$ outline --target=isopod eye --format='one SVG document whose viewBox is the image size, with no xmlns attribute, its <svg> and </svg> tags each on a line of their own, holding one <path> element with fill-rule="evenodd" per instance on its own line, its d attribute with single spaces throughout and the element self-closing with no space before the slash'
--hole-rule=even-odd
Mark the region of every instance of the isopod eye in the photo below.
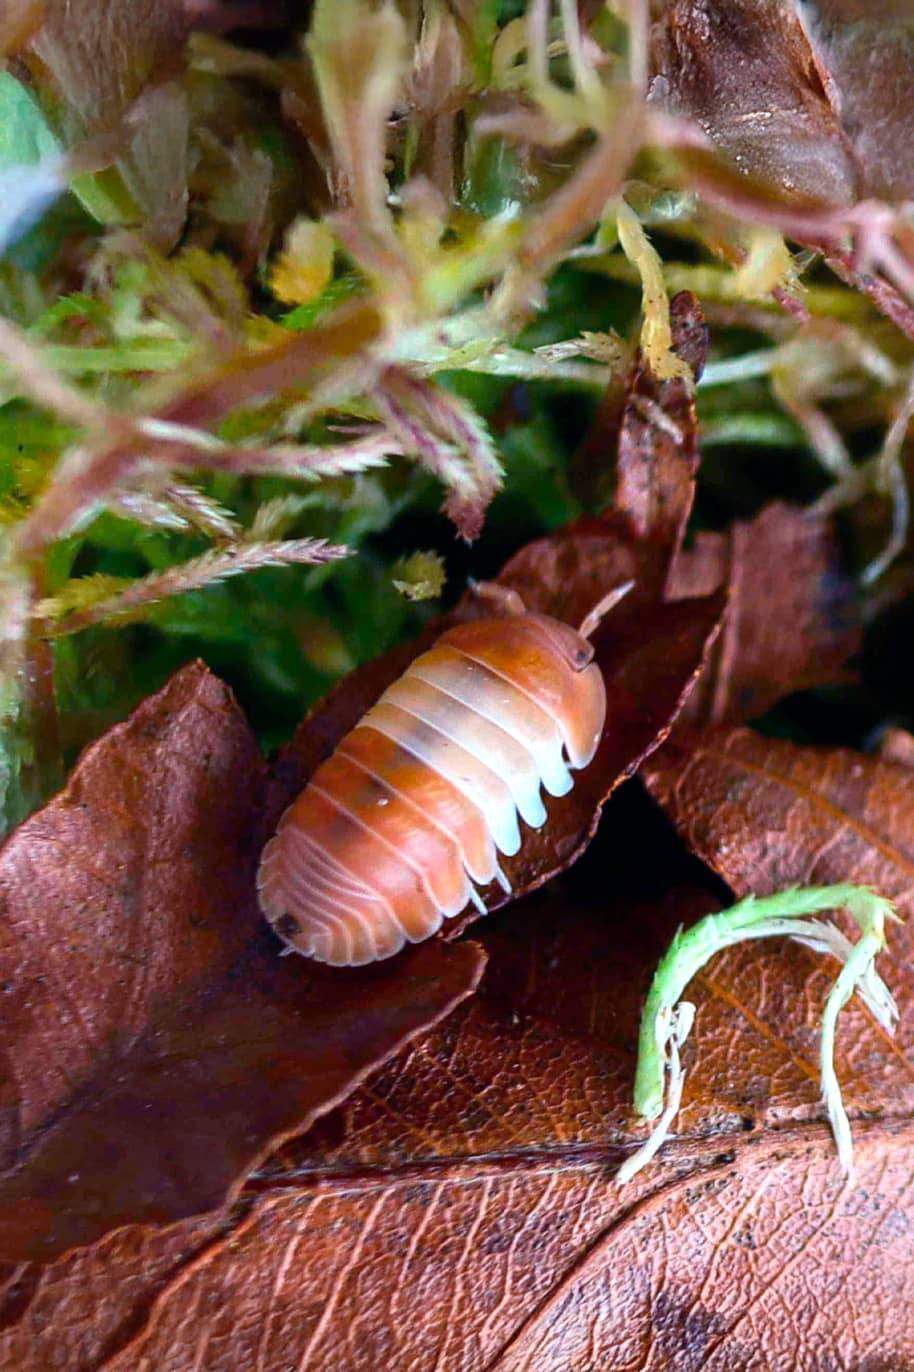
<svg viewBox="0 0 914 1372">
<path fill-rule="evenodd" d="M 582 671 L 592 662 L 594 655 L 594 646 L 570 626 L 548 616 L 530 613 L 524 616 L 522 622 L 528 627 L 542 640 L 546 640 L 553 651 L 560 655 L 575 671 Z"/>
<path fill-rule="evenodd" d="M 278 936 L 286 940 L 292 940 L 297 935 L 301 933 L 301 928 L 298 921 L 290 914 L 284 913 L 273 922 L 273 927 Z"/>
</svg>

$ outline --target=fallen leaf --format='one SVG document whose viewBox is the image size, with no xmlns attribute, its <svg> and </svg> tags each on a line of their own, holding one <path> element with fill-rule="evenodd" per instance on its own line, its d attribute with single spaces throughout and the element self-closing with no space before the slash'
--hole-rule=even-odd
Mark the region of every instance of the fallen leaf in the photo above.
<svg viewBox="0 0 914 1372">
<path fill-rule="evenodd" d="M 683 720 L 702 726 L 758 718 L 786 694 L 841 680 L 848 661 L 861 647 L 862 629 L 859 595 L 842 559 L 832 523 L 820 514 L 774 503 L 750 522 L 735 522 L 726 534 L 700 533 L 674 564 L 670 589 L 671 597 L 704 595 L 724 584 L 729 592 L 723 628 L 714 646 L 707 665 L 683 712 Z"/>
<path fill-rule="evenodd" d="M 657 958 L 680 920 L 691 920 L 726 896 L 704 868 L 687 857 L 639 788 L 631 786 L 610 805 L 599 841 L 565 881 L 515 906 L 483 929 L 490 967 L 479 993 L 252 1177 L 226 1233 L 177 1228 L 154 1237 L 131 1229 L 40 1272 L 21 1272 L 22 1296 L 0 1350 L 22 1372 L 54 1365 L 119 1372 L 319 1369 L 437 1368 L 444 1372 L 520 1369 L 733 1368 L 907 1367 L 914 1356 L 914 1325 L 908 1300 L 914 1220 L 911 1097 L 897 1118 L 857 1123 L 857 1186 L 849 1188 L 836 1163 L 812 1071 L 813 1039 L 826 978 L 803 948 L 777 944 L 761 974 L 751 968 L 763 949 L 717 959 L 693 994 L 700 1006 L 683 1114 L 657 1165 L 620 1191 L 611 1177 L 636 1137 L 629 1115 L 639 1003 Z M 909 1069 L 874 1036 L 865 1014 L 850 1006 L 839 1037 L 839 1074 L 865 1069 L 890 1099 Z M 86 1285 L 99 1292 L 84 1345 L 109 1349 L 105 1363 L 81 1352 L 75 1316 L 87 1310 Z M 909 962 L 889 970 L 906 1009 L 913 994 Z M 794 1020 L 804 1026 L 806 1054 L 779 1036 Z"/>
<path fill-rule="evenodd" d="M 697 420 L 693 388 L 680 378 L 658 380 L 639 353 L 624 380 L 614 377 L 601 398 L 597 414 L 573 461 L 574 484 L 584 505 L 609 504 L 630 529 L 630 537 L 642 540 L 640 578 L 650 580 L 652 593 L 658 593 L 653 581 L 665 576 L 683 536 L 693 502 L 695 478 L 698 466 Z M 707 358 L 710 336 L 695 295 L 684 290 L 670 300 L 670 320 L 673 350 L 689 366 L 696 381 L 700 378 Z M 657 553 L 657 566 L 651 569 L 646 555 L 652 545 Z"/>
<path fill-rule="evenodd" d="M 653 30 L 651 100 L 678 114 L 695 120 L 738 170 L 791 194 L 839 205 L 852 203 L 858 192 L 858 166 L 839 117 L 838 97 L 795 7 L 748 0 L 671 0 Z"/>
<path fill-rule="evenodd" d="M 332 1369 L 435 1368 L 445 1372 L 697 1368 L 814 1368 L 849 1351 L 855 1366 L 906 1367 L 914 1344 L 914 1326 L 900 1273 L 910 1268 L 911 1128 L 882 1132 L 860 1150 L 860 1192 L 846 1192 L 821 1140 L 806 1132 L 689 1175 L 632 1205 L 621 1202 L 601 1160 L 544 1162 L 510 1176 L 480 1165 L 461 1176 L 415 1179 L 405 1185 L 360 1183 L 328 1195 L 293 1192 L 264 1202 L 235 1244 L 223 1244 L 182 1283 L 163 1295 L 142 1335 L 106 1367 L 112 1372 L 168 1366 L 175 1372 L 215 1372 L 238 1367 Z"/>
<path fill-rule="evenodd" d="M 189 667 L 85 753 L 63 793 L 18 829 L 0 853 L 0 981 L 4 1004 L 3 1176 L 0 1180 L 0 1256 L 47 1258 L 134 1220 L 165 1222 L 221 1206 L 251 1166 L 283 1137 L 305 1127 L 340 1100 L 367 1072 L 474 990 L 483 964 L 477 947 L 428 944 L 376 968 L 341 975 L 304 960 L 283 960 L 257 909 L 253 873 L 264 834 L 265 769 L 251 733 L 226 687 L 198 665 Z"/>
<path fill-rule="evenodd" d="M 909 768 L 848 749 L 801 747 L 784 740 L 767 738 L 747 728 L 720 728 L 698 737 L 688 745 L 671 744 L 644 773 L 649 789 L 671 817 L 690 849 L 716 870 L 735 892 L 762 894 L 793 884 L 825 884 L 839 880 L 870 885 L 898 902 L 903 913 L 914 896 L 914 775 Z M 827 851 L 820 848 L 824 836 L 830 840 Z"/>
<path fill-rule="evenodd" d="M 807 6 L 761 4 L 756 0 L 672 0 L 653 30 L 651 99 L 674 113 L 693 118 L 739 171 L 793 197 L 807 197 L 836 206 L 869 197 L 897 201 L 908 200 L 914 187 L 914 161 L 909 134 L 912 113 L 911 80 L 914 73 L 914 42 L 910 6 L 826 0 Z"/>
<path fill-rule="evenodd" d="M 212 1246 L 238 1229 L 239 1207 L 233 1210 L 157 1228 L 132 1225 L 109 1235 L 91 1247 L 79 1247 L 53 1263 L 0 1264 L 0 1366 L 46 1372 L 47 1368 L 98 1369 L 132 1339 L 149 1317 L 149 1305 L 158 1290 L 205 1258 Z"/>
<path fill-rule="evenodd" d="M 691 1170 L 633 1201 L 614 1189 L 603 1157 L 542 1158 L 516 1170 L 480 1165 L 375 1183 L 361 1178 L 327 1193 L 289 1185 L 262 1201 L 232 1232 L 148 1278 L 133 1265 L 156 1240 L 135 1230 L 116 1237 L 107 1256 L 89 1272 L 42 1271 L 30 1311 L 0 1335 L 0 1346 L 18 1372 L 43 1372 L 55 1363 L 71 1372 L 225 1372 L 246 1366 L 264 1371 L 437 1367 L 442 1372 L 577 1369 L 763 1368 L 908 1367 L 914 1346 L 910 1301 L 911 1127 L 895 1125 L 860 1128 L 856 1189 L 843 1186 L 821 1131 L 806 1129 L 744 1148 L 740 1158 Z M 95 1341 L 119 1296 L 126 1313 L 104 1344 Z M 77 1275 L 94 1277 L 94 1286 L 78 1288 Z"/>
<path fill-rule="evenodd" d="M 911 7 L 906 3 L 893 5 L 871 0 L 819 0 L 818 13 L 809 30 L 819 61 L 837 94 L 837 110 L 860 169 L 861 195 L 894 201 L 908 200 L 914 190 L 914 150 L 911 145 L 910 128 L 914 107 L 911 90 L 914 73 L 914 31 L 911 24 Z"/>
</svg>

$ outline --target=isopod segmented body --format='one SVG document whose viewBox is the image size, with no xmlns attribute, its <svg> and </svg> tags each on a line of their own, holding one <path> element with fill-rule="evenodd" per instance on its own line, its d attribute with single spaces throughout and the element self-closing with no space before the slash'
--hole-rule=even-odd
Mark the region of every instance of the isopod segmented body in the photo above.
<svg viewBox="0 0 914 1372">
<path fill-rule="evenodd" d="M 359 965 L 393 955 L 406 943 L 424 940 L 473 901 L 484 910 L 477 888 L 496 881 L 509 890 L 497 856 L 517 854 L 523 842 L 518 818 L 535 830 L 548 818 L 540 789 L 559 797 L 572 788 L 571 770 L 586 767 L 596 752 L 606 713 L 605 687 L 588 638 L 554 618 L 522 611 L 506 617 L 477 620 L 448 630 L 388 689 L 320 767 L 284 815 L 261 860 L 258 883 L 261 908 L 281 938 L 296 951 L 333 965 Z"/>
</svg>

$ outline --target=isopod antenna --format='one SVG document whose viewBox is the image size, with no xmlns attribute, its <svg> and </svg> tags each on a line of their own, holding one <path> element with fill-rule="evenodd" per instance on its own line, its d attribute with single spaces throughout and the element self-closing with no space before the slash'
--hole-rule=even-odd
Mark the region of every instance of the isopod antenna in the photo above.
<svg viewBox="0 0 914 1372">
<path fill-rule="evenodd" d="M 630 580 L 614 588 L 598 601 L 596 605 L 586 614 L 578 629 L 579 634 L 584 638 L 590 639 L 604 618 L 629 592 L 635 585 L 635 580 Z"/>
</svg>

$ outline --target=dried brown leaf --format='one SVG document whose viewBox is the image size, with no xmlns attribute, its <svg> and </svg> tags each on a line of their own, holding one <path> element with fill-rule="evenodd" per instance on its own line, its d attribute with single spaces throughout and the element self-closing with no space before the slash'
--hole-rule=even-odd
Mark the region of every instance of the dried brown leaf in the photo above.
<svg viewBox="0 0 914 1372">
<path fill-rule="evenodd" d="M 653 78 L 649 97 L 674 113 L 694 119 L 740 171 L 792 194 L 837 205 L 850 204 L 857 196 L 858 167 L 839 119 L 836 92 L 818 62 L 800 18 L 792 5 L 760 3 L 756 0 L 671 0 L 653 31 Z"/>
<path fill-rule="evenodd" d="M 907 1367 L 914 1335 L 901 1277 L 908 1269 L 912 1130 L 875 1129 L 860 1149 L 860 1191 L 848 1195 L 835 1176 L 820 1137 L 813 1131 L 743 1149 L 738 1160 L 693 1171 L 633 1203 L 611 1186 L 602 1159 L 534 1157 L 528 1169 L 466 1164 L 404 1182 L 359 1180 L 325 1194 L 302 1188 L 268 1198 L 232 1241 L 213 1246 L 196 1267 L 164 1286 L 141 1333 L 105 1368 L 113 1372 L 169 1366 L 171 1372 L 220 1372 L 246 1365 L 273 1372 L 300 1366 L 310 1370 L 436 1367 L 444 1372 L 534 1372 L 704 1368 L 717 1372 L 749 1366 L 807 1372 L 849 1355 L 852 1366 Z"/>
<path fill-rule="evenodd" d="M 156 1229 L 130 1226 L 89 1247 L 80 1247 L 53 1263 L 0 1264 L 0 1365 L 19 1368 L 24 1372 L 44 1372 L 55 1364 L 80 1372 L 99 1369 L 139 1332 L 149 1317 L 149 1306 L 157 1291 L 205 1257 L 212 1246 L 238 1227 L 237 1213 L 225 1212 Z"/>
<path fill-rule="evenodd" d="M 0 856 L 4 1022 L 3 1176 L 0 1180 L 0 1255 L 47 1258 L 133 1220 L 165 1222 L 220 1206 L 259 1156 L 342 1098 L 371 1068 L 473 990 L 483 965 L 478 949 L 428 944 L 367 973 L 332 975 L 315 964 L 282 958 L 257 909 L 253 873 L 263 837 L 265 771 L 253 738 L 226 688 L 200 665 L 187 668 L 86 753 L 63 793 L 14 833 Z"/>
<path fill-rule="evenodd" d="M 616 478 L 615 507 L 627 516 L 638 539 L 656 542 L 676 556 L 692 506 L 699 457 L 693 386 L 682 378 L 656 379 L 643 361 L 634 370 L 625 398 L 620 427 Z M 670 301 L 670 319 L 674 351 L 689 368 L 694 383 L 700 378 L 708 354 L 709 334 L 694 295 L 682 291 Z"/>
<path fill-rule="evenodd" d="M 679 921 L 714 907 L 716 893 L 707 873 L 686 859 L 656 812 L 632 790 L 610 806 L 601 839 L 567 884 L 526 901 L 484 930 L 490 966 L 480 992 L 303 1137 L 282 1149 L 247 1186 L 247 1207 L 225 1220 L 226 1232 L 184 1225 L 155 1236 L 133 1229 L 43 1271 L 20 1269 L 0 1354 L 25 1372 L 60 1363 L 79 1372 L 104 1364 L 108 1372 L 212 1372 L 433 1367 L 445 1372 L 521 1369 L 734 1368 L 908 1367 L 914 1353 L 914 1325 L 905 1296 L 911 1268 L 912 1182 L 909 1068 L 877 1036 L 863 1013 L 850 1006 L 840 1040 L 839 1072 L 854 1077 L 857 1109 L 892 1107 L 897 1117 L 857 1124 L 858 1185 L 849 1189 L 839 1171 L 821 1115 L 811 1055 L 825 978 L 806 951 L 794 946 L 734 951 L 716 960 L 694 993 L 700 1007 L 681 1134 L 654 1169 L 619 1191 L 611 1174 L 635 1138 L 628 1117 L 639 1001 L 655 961 Z M 910 1006 L 911 978 L 902 948 L 892 976 Z"/>
<path fill-rule="evenodd" d="M 914 279 L 903 207 L 914 187 L 914 166 L 909 139 L 914 42 L 909 13 L 831 0 L 801 6 L 743 0 L 670 0 L 654 29 L 652 101 L 693 120 L 708 134 L 715 152 L 686 138 L 676 155 L 686 184 L 732 218 L 765 225 L 824 252 L 829 265 L 910 336 L 914 336 L 910 299 Z M 778 293 L 782 306 L 796 308 L 787 292 Z"/>
<path fill-rule="evenodd" d="M 624 383 L 614 379 L 604 393 L 594 421 L 575 458 L 574 477 L 583 499 L 591 503 L 609 502 L 629 530 L 629 541 L 640 541 L 641 579 L 652 597 L 662 594 L 672 561 L 681 542 L 692 507 L 695 478 L 699 461 L 697 425 L 693 388 L 683 379 L 658 380 L 639 352 Z M 710 337 L 696 296 L 683 290 L 669 302 L 673 351 L 688 365 L 694 379 L 699 379 L 706 361 Z"/>
<path fill-rule="evenodd" d="M 733 217 L 767 225 L 823 251 L 837 275 L 872 298 L 875 305 L 909 335 L 914 336 L 910 302 L 912 272 L 905 220 L 891 210 L 891 202 L 906 203 L 914 187 L 914 164 L 908 134 L 911 120 L 914 37 L 908 10 L 823 0 L 815 5 L 762 4 L 749 0 L 671 0 L 654 29 L 652 99 L 669 110 L 694 119 L 709 136 L 718 154 L 696 146 L 680 149 L 681 168 L 690 186 Z M 790 308 L 790 295 L 780 294 L 781 303 Z"/>
<path fill-rule="evenodd" d="M 705 725 L 748 720 L 760 716 L 786 694 L 840 680 L 862 637 L 859 596 L 843 562 L 831 521 L 822 515 L 775 503 L 750 522 L 737 522 L 724 534 L 702 533 L 676 561 L 671 580 L 670 595 L 703 595 L 722 585 L 728 588 L 728 605 L 722 629 L 701 678 L 683 713 L 689 723 Z"/>
<path fill-rule="evenodd" d="M 914 77 L 914 31 L 910 6 L 904 3 L 896 7 L 873 3 L 844 5 L 831 0 L 819 0 L 815 21 L 810 24 L 810 37 L 819 65 L 827 74 L 827 80 L 837 93 L 837 110 L 859 166 L 862 195 L 901 201 L 909 199 L 914 191 L 914 152 L 909 134 L 913 112 L 912 81 Z"/>
<path fill-rule="evenodd" d="M 699 459 L 694 399 L 683 380 L 658 381 L 640 360 L 625 387 L 611 386 L 577 462 L 578 479 L 593 491 L 614 474 L 616 517 L 624 517 L 637 541 L 638 557 L 629 561 L 621 539 L 615 568 L 601 576 L 639 579 L 630 606 L 637 606 L 640 595 L 660 587 L 671 598 L 706 596 L 723 588 L 729 601 L 723 629 L 683 714 L 689 722 L 713 723 L 757 717 L 788 693 L 840 679 L 848 660 L 860 647 L 861 625 L 857 593 L 841 555 L 832 522 L 821 515 L 775 503 L 749 523 L 736 522 L 726 534 L 699 534 L 690 548 L 681 550 Z M 671 319 L 676 350 L 700 378 L 708 347 L 707 330 L 693 295 L 684 291 L 671 300 Z M 562 584 L 562 570 L 553 574 L 557 588 Z M 615 465 L 606 458 L 616 448 Z"/>
</svg>

